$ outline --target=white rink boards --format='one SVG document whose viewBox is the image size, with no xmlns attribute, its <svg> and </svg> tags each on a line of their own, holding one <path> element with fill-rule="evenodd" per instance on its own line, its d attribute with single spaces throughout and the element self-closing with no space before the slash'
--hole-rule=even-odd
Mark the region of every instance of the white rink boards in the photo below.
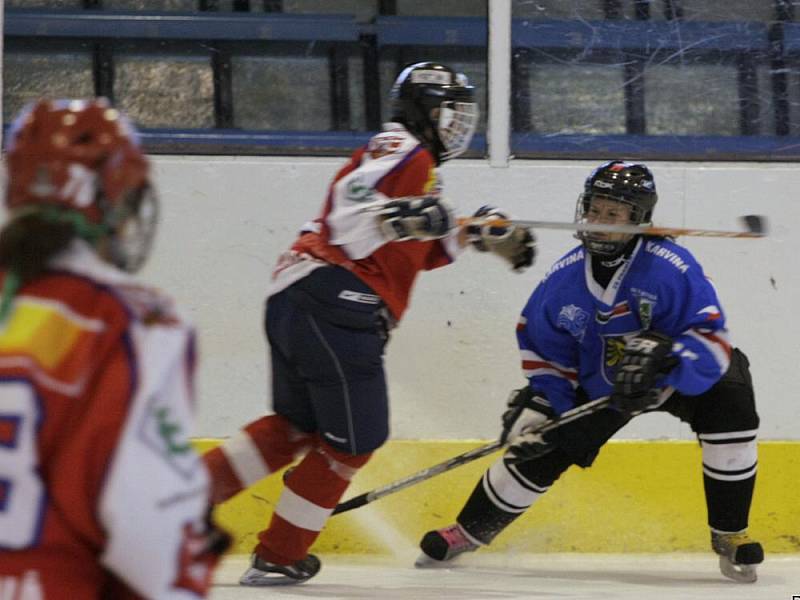
<svg viewBox="0 0 800 600">
<path fill-rule="evenodd" d="M 793 596 L 800 597 L 800 555 L 769 555 L 759 571 L 759 581 L 754 584 L 738 584 L 725 579 L 718 571 L 716 557 L 711 554 L 598 555 L 573 553 L 537 555 L 473 555 L 465 557 L 458 566 L 448 569 L 423 570 L 412 568 L 413 556 L 407 564 L 400 564 L 396 558 L 376 560 L 350 556 L 323 557 L 323 568 L 315 578 L 301 585 L 264 588 L 244 588 L 235 583 L 248 564 L 246 557 L 238 555 L 228 558 L 217 573 L 211 600 L 234 600 L 275 598 L 290 600 L 315 598 L 327 600 L 553 600 L 585 600 L 599 598 L 606 600 L 736 600 L 792 600 Z"/>
</svg>

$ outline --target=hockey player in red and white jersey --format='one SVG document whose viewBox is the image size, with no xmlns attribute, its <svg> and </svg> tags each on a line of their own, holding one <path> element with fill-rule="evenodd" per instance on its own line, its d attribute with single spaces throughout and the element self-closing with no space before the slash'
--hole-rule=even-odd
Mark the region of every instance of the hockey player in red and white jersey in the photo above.
<svg viewBox="0 0 800 600">
<path fill-rule="evenodd" d="M 208 523 L 208 471 L 187 440 L 193 424 L 192 382 L 195 358 L 193 332 L 162 293 L 137 283 L 131 276 L 148 255 L 156 223 L 157 203 L 149 181 L 149 165 L 126 118 L 102 100 L 40 101 L 22 113 L 12 126 L 7 155 L 8 177 L 5 200 L 9 218 L 0 232 L 0 569 L 0 597 L 15 599 L 187 599 L 207 596 L 214 567 L 228 537 Z"/>
<path fill-rule="evenodd" d="M 382 355 L 389 330 L 403 317 L 417 273 L 450 264 L 468 243 L 503 256 L 516 271 L 531 265 L 534 259 L 533 236 L 527 229 L 491 226 L 491 221 L 502 214 L 487 206 L 476 212 L 488 226 L 459 228 L 452 208 L 442 197 L 437 166 L 467 149 L 477 123 L 479 111 L 466 77 L 439 63 L 424 62 L 409 66 L 397 77 L 392 90 L 392 120 L 335 175 L 320 215 L 305 226 L 292 248 L 279 259 L 268 295 L 265 326 L 270 347 L 273 414 L 249 423 L 240 434 L 204 456 L 212 474 L 215 502 L 220 502 L 291 463 L 297 454 L 304 457 L 290 473 L 268 528 L 259 534 L 251 565 L 239 583 L 256 586 L 300 582 L 317 574 L 321 562 L 308 552 L 355 473 L 388 438 L 388 401 Z"/>
</svg>

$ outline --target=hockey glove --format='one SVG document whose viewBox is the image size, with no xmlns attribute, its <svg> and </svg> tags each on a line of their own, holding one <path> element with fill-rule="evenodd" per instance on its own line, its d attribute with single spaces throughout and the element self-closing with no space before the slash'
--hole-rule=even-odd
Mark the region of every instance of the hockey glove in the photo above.
<svg viewBox="0 0 800 600">
<path fill-rule="evenodd" d="M 660 390 L 655 387 L 656 381 L 665 375 L 678 364 L 679 359 L 671 354 L 673 342 L 670 337 L 657 332 L 646 331 L 628 340 L 619 366 L 615 374 L 613 391 L 611 396 L 612 404 L 622 411 L 631 415 L 658 406 Z"/>
<path fill-rule="evenodd" d="M 467 225 L 467 240 L 479 251 L 483 252 L 490 251 L 499 256 L 511 264 L 513 270 L 519 272 L 532 265 L 536 255 L 534 233 L 529 229 L 509 224 L 500 225 L 491 223 L 495 221 L 501 222 L 509 219 L 508 215 L 494 207 L 486 205 L 479 208 L 473 215 L 473 219 L 481 219 L 481 223 Z"/>
<path fill-rule="evenodd" d="M 416 198 L 403 198 L 387 202 L 378 213 L 381 231 L 388 240 L 395 241 L 418 240 L 429 240 L 445 237 L 456 224 L 456 220 L 451 206 L 442 198 L 429 196 Z"/>
<path fill-rule="evenodd" d="M 179 574 L 173 585 L 179 588 L 184 588 L 192 592 L 199 597 L 205 597 L 211 588 L 214 572 L 223 555 L 232 544 L 232 538 L 229 533 L 216 525 L 212 516 L 212 510 L 209 506 L 203 524 L 186 523 L 183 528 L 183 540 L 178 552 Z"/>
<path fill-rule="evenodd" d="M 534 391 L 528 386 L 516 390 L 511 391 L 508 401 L 508 407 L 502 416 L 503 430 L 500 437 L 501 443 L 509 442 L 509 447 L 506 453 L 506 460 L 512 463 L 523 462 L 543 455 L 551 451 L 552 447 L 537 430 L 545 423 L 556 416 L 549 403 L 543 394 Z"/>
</svg>

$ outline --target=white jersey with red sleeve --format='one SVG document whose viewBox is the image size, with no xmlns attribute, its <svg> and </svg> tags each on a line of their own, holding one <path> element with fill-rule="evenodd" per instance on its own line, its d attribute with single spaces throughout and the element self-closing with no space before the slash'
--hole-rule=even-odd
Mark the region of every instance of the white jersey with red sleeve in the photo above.
<svg viewBox="0 0 800 600">
<path fill-rule="evenodd" d="M 180 599 L 205 597 L 210 584 L 211 559 L 198 556 L 208 501 L 208 478 L 204 466 L 187 441 L 193 426 L 192 380 L 194 359 L 194 331 L 176 315 L 168 299 L 101 261 L 84 242 L 75 242 L 51 264 L 52 271 L 20 288 L 7 319 L 0 327 L 0 597 L 61 599 L 130 598 Z"/>
<path fill-rule="evenodd" d="M 415 278 L 420 271 L 433 269 L 451 263 L 461 251 L 455 230 L 445 238 L 426 241 L 388 241 L 381 231 L 376 211 L 384 204 L 394 198 L 429 196 L 441 196 L 441 185 L 434 157 L 420 142 L 399 123 L 386 123 L 382 132 L 374 136 L 368 144 L 355 152 L 346 166 L 340 170 L 332 182 L 320 216 L 306 226 L 290 251 L 281 256 L 268 295 L 279 292 L 321 265 L 334 264 L 347 268 L 373 289 L 384 301 L 398 321 L 407 307 Z"/>
</svg>

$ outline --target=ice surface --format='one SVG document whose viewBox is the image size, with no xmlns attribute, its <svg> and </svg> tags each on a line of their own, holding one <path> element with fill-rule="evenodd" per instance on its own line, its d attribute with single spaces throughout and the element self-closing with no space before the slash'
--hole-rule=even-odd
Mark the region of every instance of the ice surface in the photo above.
<svg viewBox="0 0 800 600">
<path fill-rule="evenodd" d="M 247 598 L 350 600 L 500 600 L 545 599 L 568 600 L 589 598 L 652 600 L 736 600 L 791 600 L 794 594 L 800 595 L 800 555 L 769 556 L 759 570 L 759 581 L 754 584 L 738 584 L 726 579 L 719 573 L 716 557 L 710 554 L 639 555 L 588 555 L 584 554 L 510 555 L 469 555 L 455 568 L 423 570 L 399 563 L 396 559 L 367 559 L 363 557 L 343 556 L 323 557 L 323 567 L 319 575 L 305 584 L 264 589 L 239 587 L 236 581 L 248 563 L 244 556 L 231 557 L 225 561 L 217 575 L 211 598 L 215 600 L 241 600 Z"/>
</svg>

